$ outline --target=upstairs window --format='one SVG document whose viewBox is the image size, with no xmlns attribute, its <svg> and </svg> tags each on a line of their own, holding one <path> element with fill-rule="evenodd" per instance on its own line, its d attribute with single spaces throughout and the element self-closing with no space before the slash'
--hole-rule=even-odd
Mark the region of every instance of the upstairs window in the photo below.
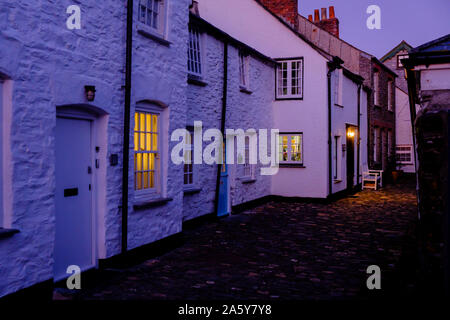
<svg viewBox="0 0 450 320">
<path fill-rule="evenodd" d="M 240 86 L 245 89 L 249 89 L 249 59 L 248 55 L 247 55 L 241 51 L 239 51 L 239 70 Z"/>
<path fill-rule="evenodd" d="M 165 2 L 168 0 L 140 0 L 139 3 L 139 14 L 138 12 L 139 22 L 140 22 L 148 26 L 153 30 L 161 34 L 165 33 L 164 32 L 165 18 Z"/>
<path fill-rule="evenodd" d="M 393 82 L 394 81 L 390 80 L 388 82 L 388 93 L 387 91 L 388 99 L 388 109 L 389 111 L 393 111 Z"/>
<path fill-rule="evenodd" d="M 295 60 L 284 60 L 280 61 L 277 67 L 276 80 L 277 85 L 276 92 L 276 99 L 303 99 L 303 59 L 297 59 Z"/>
<path fill-rule="evenodd" d="M 378 71 L 374 71 L 373 78 L 373 89 L 374 101 L 374 105 L 378 106 L 379 104 L 379 73 Z"/>
<path fill-rule="evenodd" d="M 188 55 L 188 72 L 192 75 L 198 76 L 202 76 L 202 58 L 201 37 L 200 33 L 197 29 L 189 27 L 189 32 Z"/>
<path fill-rule="evenodd" d="M 402 54 L 397 56 L 397 69 L 402 69 L 403 67 L 403 65 L 401 61 L 402 59 L 406 59 L 410 57 L 409 56 L 408 54 Z"/>
<path fill-rule="evenodd" d="M 303 133 L 287 134 L 280 133 L 279 138 L 279 162 L 280 164 L 284 163 L 289 164 L 289 163 L 303 165 L 303 142 L 302 144 L 303 137 Z"/>
<path fill-rule="evenodd" d="M 335 105 L 339 106 L 343 106 L 343 71 L 338 69 L 335 74 L 335 90 L 334 94 L 335 98 Z"/>
</svg>

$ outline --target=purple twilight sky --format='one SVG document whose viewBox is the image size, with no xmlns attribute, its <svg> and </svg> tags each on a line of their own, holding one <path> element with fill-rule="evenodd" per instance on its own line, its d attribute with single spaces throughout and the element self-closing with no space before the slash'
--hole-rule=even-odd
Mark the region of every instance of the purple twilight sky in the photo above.
<svg viewBox="0 0 450 320">
<path fill-rule="evenodd" d="M 340 22 L 340 34 L 341 38 L 361 49 L 380 58 L 399 43 L 404 40 L 414 47 L 450 33 L 450 0 L 299 0 L 299 13 L 306 17 L 322 7 L 334 6 L 336 15 Z M 369 5 L 378 5 L 381 10 L 381 30 L 369 30 L 366 25 L 366 21 L 369 16 L 366 12 Z"/>
</svg>

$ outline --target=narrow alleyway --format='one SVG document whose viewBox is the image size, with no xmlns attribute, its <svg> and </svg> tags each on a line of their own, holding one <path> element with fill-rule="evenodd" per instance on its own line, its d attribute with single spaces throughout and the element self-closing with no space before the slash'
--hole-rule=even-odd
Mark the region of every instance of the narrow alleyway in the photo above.
<svg viewBox="0 0 450 320">
<path fill-rule="evenodd" d="M 394 186 L 388 186 L 380 191 L 366 190 L 327 205 L 315 203 L 270 203 L 216 222 L 210 222 L 183 233 L 183 245 L 163 255 L 127 269 L 104 271 L 102 278 L 94 286 L 83 289 L 74 299 L 289 299 L 327 299 L 383 297 L 405 295 L 413 289 L 409 282 L 414 273 L 414 266 L 408 263 L 409 256 L 414 249 L 414 231 L 416 216 L 416 199 L 413 185 L 405 184 Z M 381 291 L 369 291 L 366 287 L 366 267 L 374 264 L 381 268 Z"/>
</svg>

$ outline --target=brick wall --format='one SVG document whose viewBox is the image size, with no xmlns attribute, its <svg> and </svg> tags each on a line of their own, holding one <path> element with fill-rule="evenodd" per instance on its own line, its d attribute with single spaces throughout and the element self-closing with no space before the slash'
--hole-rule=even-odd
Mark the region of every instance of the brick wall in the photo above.
<svg viewBox="0 0 450 320">
<path fill-rule="evenodd" d="M 371 88 L 374 88 L 374 70 L 378 70 L 379 77 L 378 100 L 378 104 L 374 105 L 374 91 L 369 95 L 368 108 L 368 150 L 369 166 L 373 168 L 381 168 L 385 171 L 388 167 L 388 148 L 387 133 L 389 130 L 392 132 L 391 153 L 392 157 L 395 153 L 395 105 L 395 90 L 391 90 L 392 110 L 388 110 L 388 81 L 393 81 L 391 85 L 395 85 L 395 80 L 394 76 L 376 63 L 371 59 L 367 57 L 362 57 L 360 62 L 360 68 L 362 75 L 365 79 L 364 84 Z M 380 128 L 381 138 L 377 143 L 377 154 L 382 154 L 380 161 L 374 158 L 374 143 L 373 139 L 374 135 L 374 129 Z"/>
<path fill-rule="evenodd" d="M 281 17 L 287 22 L 294 26 L 297 24 L 298 6 L 298 0 L 257 0 L 260 2 L 274 13 L 280 17 Z"/>
</svg>

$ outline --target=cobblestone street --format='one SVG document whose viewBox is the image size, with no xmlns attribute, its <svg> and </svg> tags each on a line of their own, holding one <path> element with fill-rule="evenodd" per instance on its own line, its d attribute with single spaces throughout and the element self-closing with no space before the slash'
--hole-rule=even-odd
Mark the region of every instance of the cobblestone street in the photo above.
<svg viewBox="0 0 450 320">
<path fill-rule="evenodd" d="M 365 190 L 329 204 L 309 203 L 272 202 L 216 222 L 208 222 L 198 227 L 183 232 L 181 246 L 160 256 L 125 270 L 103 270 L 101 279 L 94 285 L 83 289 L 74 299 L 203 299 L 207 300 L 224 299 L 337 299 L 383 297 L 407 295 L 413 289 L 409 277 L 414 274 L 414 266 L 408 263 L 409 255 L 414 249 L 414 232 L 416 216 L 416 200 L 414 185 L 390 185 L 379 191 Z M 381 268 L 381 290 L 369 291 L 366 287 L 366 267 L 374 264 Z"/>
</svg>

